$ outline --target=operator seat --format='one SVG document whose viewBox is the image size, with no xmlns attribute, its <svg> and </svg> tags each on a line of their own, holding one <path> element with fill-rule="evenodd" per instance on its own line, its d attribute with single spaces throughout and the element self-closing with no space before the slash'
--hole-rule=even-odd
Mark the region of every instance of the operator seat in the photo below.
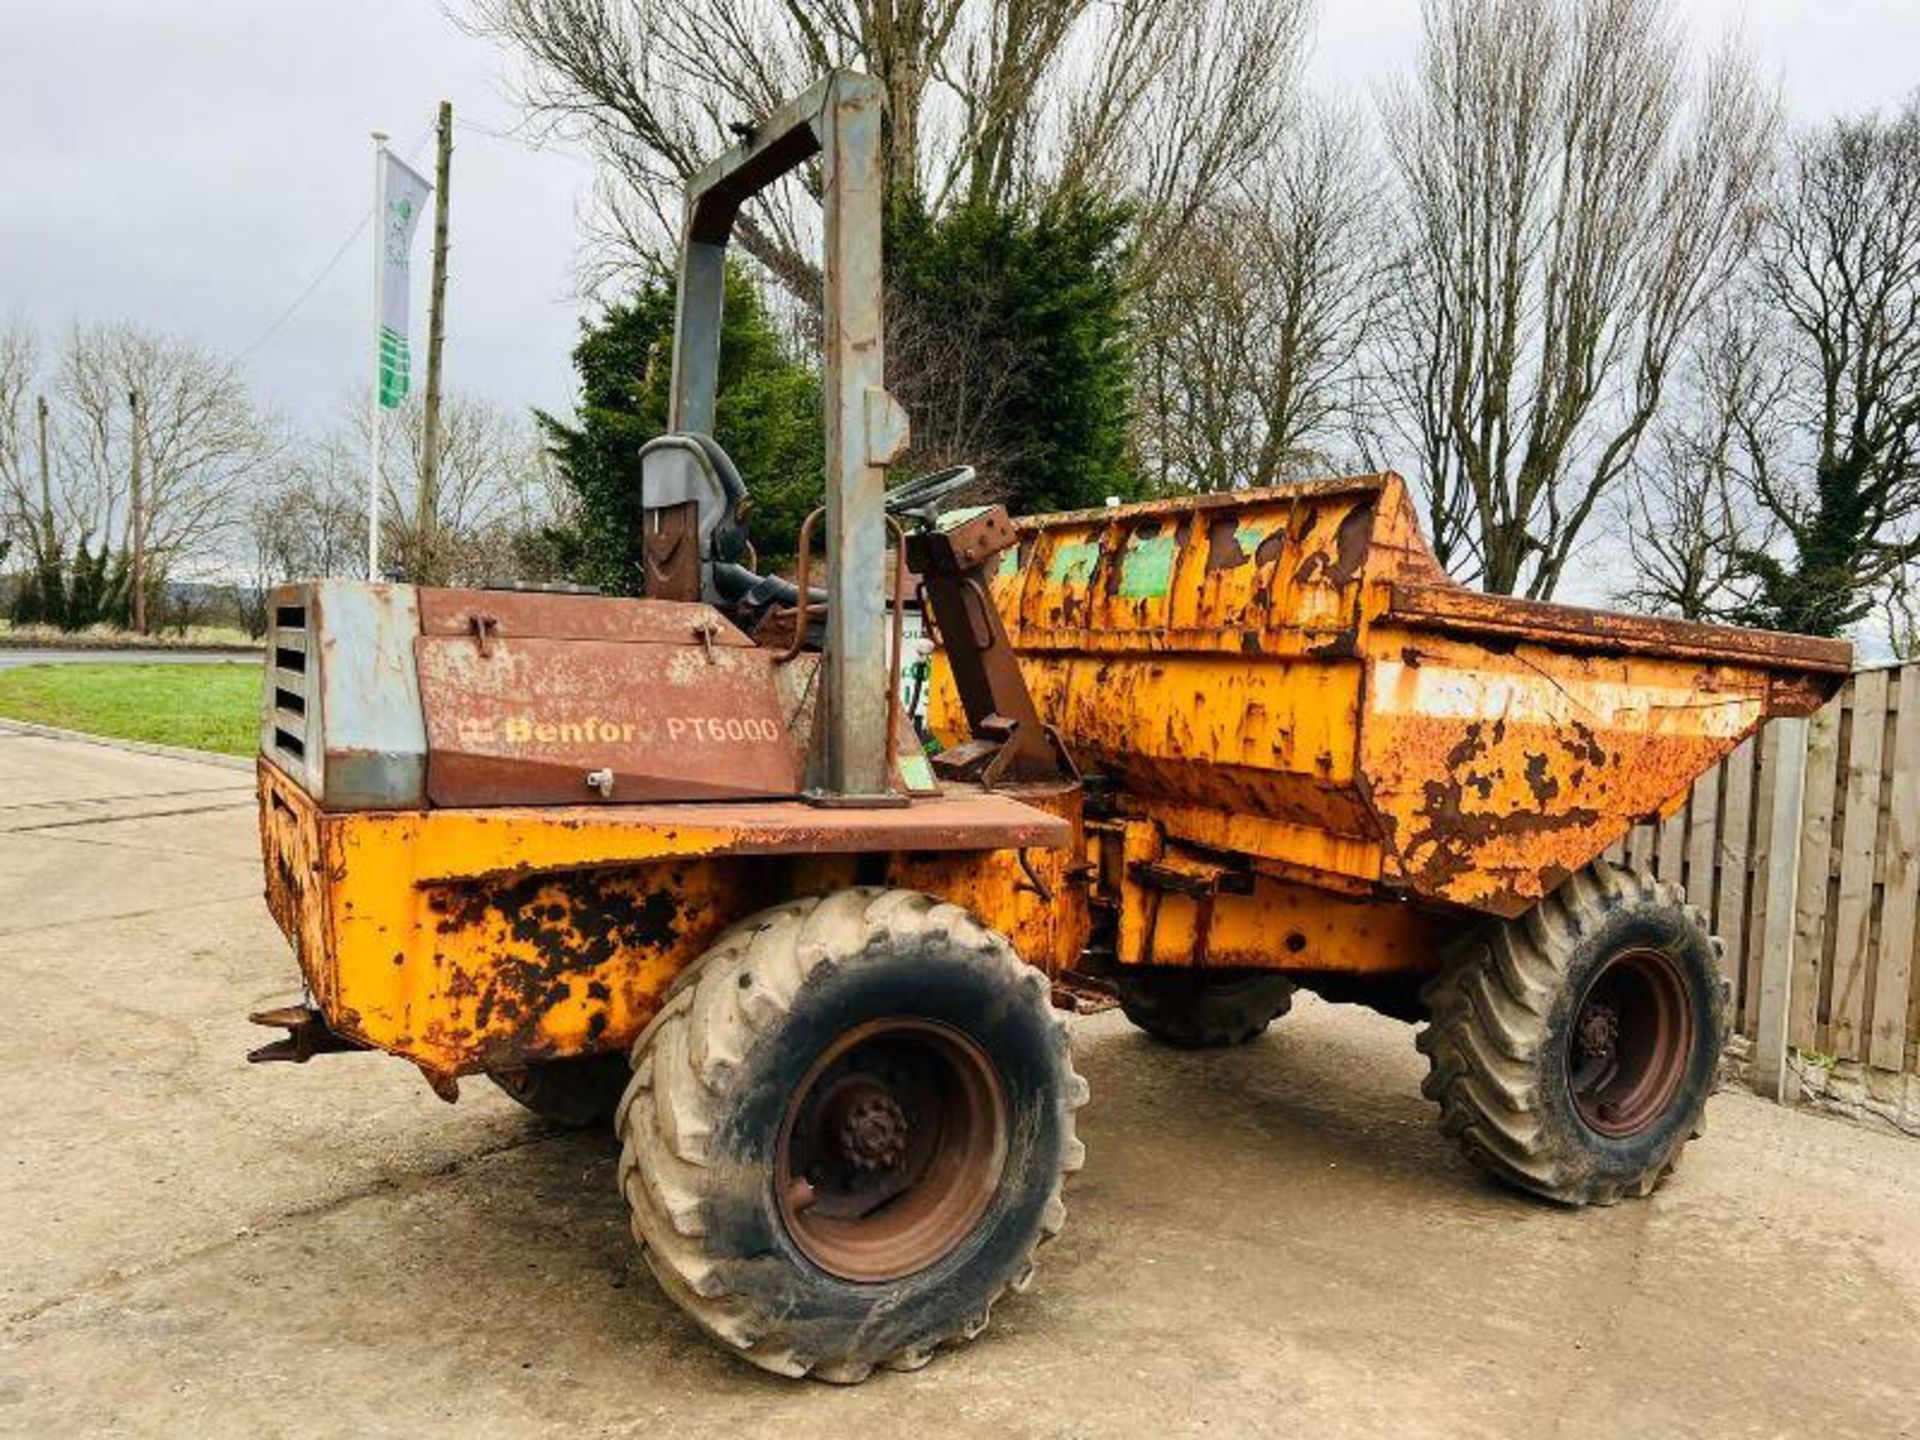
<svg viewBox="0 0 1920 1440">
<path fill-rule="evenodd" d="M 644 553 L 648 594 L 661 598 L 722 601 L 713 572 L 717 563 L 734 562 L 750 551 L 739 511 L 748 494 L 736 466 L 715 439 L 702 433 L 682 432 L 665 434 L 645 444 L 640 453 Z"/>
<path fill-rule="evenodd" d="M 713 437 L 699 432 L 668 433 L 647 443 L 641 450 L 643 537 L 649 595 L 665 598 L 700 599 L 714 605 L 749 633 L 770 608 L 796 606 L 799 597 L 796 585 L 780 576 L 762 576 L 738 562 L 752 554 L 742 513 L 748 493 L 736 465 Z M 824 604 L 825 591 L 810 586 L 812 602 Z"/>
</svg>

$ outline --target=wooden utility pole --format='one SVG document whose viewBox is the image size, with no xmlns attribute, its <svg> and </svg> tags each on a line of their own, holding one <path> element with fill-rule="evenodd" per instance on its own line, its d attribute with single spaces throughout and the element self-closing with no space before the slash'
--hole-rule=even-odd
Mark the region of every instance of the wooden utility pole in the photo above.
<svg viewBox="0 0 1920 1440">
<path fill-rule="evenodd" d="M 41 557 L 43 561 L 50 559 L 53 550 L 55 531 L 51 494 L 48 431 L 49 406 L 43 396 L 36 396 L 36 411 L 40 485 L 42 498 L 42 528 Z"/>
<path fill-rule="evenodd" d="M 143 487 L 146 441 L 144 409 L 140 393 L 133 389 L 128 396 L 131 414 L 131 552 L 129 570 L 132 629 L 140 635 L 147 632 L 145 557 L 145 511 Z"/>
<path fill-rule="evenodd" d="M 440 573 L 437 537 L 437 508 L 440 449 L 442 364 L 444 338 L 449 199 L 453 120 L 451 102 L 442 100 L 438 112 L 434 202 L 435 206 L 428 343 L 422 435 L 421 475 L 417 500 L 416 527 L 419 575 L 411 577 L 422 583 L 443 583 L 447 577 Z"/>
</svg>

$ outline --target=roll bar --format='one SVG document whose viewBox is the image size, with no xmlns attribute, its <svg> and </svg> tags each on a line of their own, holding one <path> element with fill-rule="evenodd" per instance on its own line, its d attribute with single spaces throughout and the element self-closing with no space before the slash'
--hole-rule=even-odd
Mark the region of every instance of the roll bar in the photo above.
<svg viewBox="0 0 1920 1440">
<path fill-rule="evenodd" d="M 747 200 L 817 155 L 822 161 L 824 393 L 827 540 L 830 558 L 822 694 L 816 720 L 825 740 L 808 790 L 825 801 L 884 803 L 892 798 L 885 612 L 885 467 L 906 448 L 909 422 L 885 387 L 882 254 L 884 179 L 881 148 L 882 88 L 871 76 L 836 69 L 768 117 L 743 142 L 708 164 L 689 181 L 680 260 L 669 417 L 672 431 L 712 434 L 715 418 L 726 251 L 739 211 Z"/>
</svg>

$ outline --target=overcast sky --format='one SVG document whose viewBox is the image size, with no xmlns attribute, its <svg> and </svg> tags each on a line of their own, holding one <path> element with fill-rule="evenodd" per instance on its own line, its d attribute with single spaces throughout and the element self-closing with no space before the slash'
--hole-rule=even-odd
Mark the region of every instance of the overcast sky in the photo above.
<svg viewBox="0 0 1920 1440">
<path fill-rule="evenodd" d="M 370 368 L 370 257 L 364 236 L 284 325 L 266 334 L 371 206 L 370 129 L 390 131 L 395 148 L 428 168 L 433 103 L 450 98 L 463 125 L 456 136 L 447 382 L 509 404 L 565 408 L 571 389 L 567 357 L 582 307 L 574 287 L 580 217 L 592 175 L 582 158 L 486 135 L 515 125 L 502 54 L 457 30 L 434 0 L 0 0 L 0 317 L 18 313 L 50 331 L 76 320 L 132 319 L 240 355 L 260 396 L 302 419 L 327 416 Z M 1920 79 L 1920 0 L 1682 0 L 1703 42 L 1738 24 L 1797 119 L 1897 101 Z M 1419 0 L 1324 0 L 1310 78 L 1316 88 L 1365 98 L 1407 65 L 1417 38 Z M 414 304 L 424 313 L 424 226 Z"/>
</svg>

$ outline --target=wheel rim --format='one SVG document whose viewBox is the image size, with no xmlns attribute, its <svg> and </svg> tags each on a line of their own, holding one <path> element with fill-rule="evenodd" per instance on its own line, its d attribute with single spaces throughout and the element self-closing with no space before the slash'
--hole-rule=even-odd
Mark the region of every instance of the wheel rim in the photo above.
<svg viewBox="0 0 1920 1440">
<path fill-rule="evenodd" d="M 994 1066 L 975 1042 L 937 1021 L 886 1018 L 851 1029 L 820 1055 L 796 1090 L 781 1131 L 774 1181 L 780 1216 L 792 1241 L 814 1264 L 839 1277 L 862 1282 L 888 1282 L 926 1269 L 970 1235 L 997 1191 L 1007 1154 L 1007 1104 Z"/>
<path fill-rule="evenodd" d="M 1579 1119 L 1591 1130 L 1609 1138 L 1623 1138 L 1647 1130 L 1665 1114 L 1682 1085 L 1693 1048 L 1693 1019 L 1686 980 L 1672 957 L 1655 949 L 1632 949 L 1614 956 L 1591 982 L 1577 1010 L 1567 1061 L 1569 1087 Z"/>
</svg>

